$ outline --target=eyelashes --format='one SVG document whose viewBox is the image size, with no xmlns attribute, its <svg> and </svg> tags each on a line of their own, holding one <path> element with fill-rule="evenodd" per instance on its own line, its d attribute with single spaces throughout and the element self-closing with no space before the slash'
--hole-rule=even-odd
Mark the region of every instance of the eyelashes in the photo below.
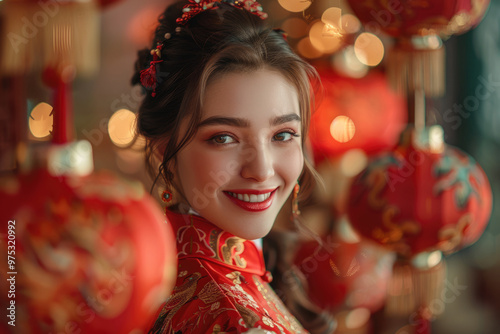
<svg viewBox="0 0 500 334">
<path fill-rule="evenodd" d="M 206 142 L 213 145 L 218 146 L 233 144 L 238 142 L 234 135 L 227 133 L 219 133 L 209 138 Z M 273 142 L 284 143 L 292 142 L 294 138 L 302 137 L 297 133 L 293 130 L 289 129 L 287 130 L 280 131 L 271 137 Z"/>
</svg>

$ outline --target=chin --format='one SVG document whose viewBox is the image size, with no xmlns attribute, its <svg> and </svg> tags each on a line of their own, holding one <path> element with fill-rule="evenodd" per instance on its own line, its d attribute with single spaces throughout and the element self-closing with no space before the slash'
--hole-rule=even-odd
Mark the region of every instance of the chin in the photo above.
<svg viewBox="0 0 500 334">
<path fill-rule="evenodd" d="M 247 224 L 243 226 L 235 226 L 230 229 L 226 229 L 226 231 L 236 236 L 246 240 L 253 240 L 262 238 L 266 236 L 270 231 L 273 225 L 271 224 L 267 224 L 263 226 L 258 226 Z M 249 226 L 252 227 L 254 228 L 249 228 Z"/>
</svg>

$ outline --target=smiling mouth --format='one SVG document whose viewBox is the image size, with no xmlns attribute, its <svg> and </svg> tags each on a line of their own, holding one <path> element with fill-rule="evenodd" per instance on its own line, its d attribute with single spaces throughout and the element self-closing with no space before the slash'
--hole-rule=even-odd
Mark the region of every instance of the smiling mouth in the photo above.
<svg viewBox="0 0 500 334">
<path fill-rule="evenodd" d="M 272 192 L 257 195 L 255 194 L 239 194 L 231 192 L 227 192 L 229 195 L 241 201 L 247 202 L 254 203 L 262 202 L 266 200 L 271 196 Z"/>
<path fill-rule="evenodd" d="M 236 192 L 224 191 L 224 194 L 234 203 L 240 207 L 247 211 L 254 212 L 263 211 L 269 208 L 273 202 L 275 192 L 278 188 L 273 189 L 275 190 L 260 191 L 244 190 Z"/>
</svg>

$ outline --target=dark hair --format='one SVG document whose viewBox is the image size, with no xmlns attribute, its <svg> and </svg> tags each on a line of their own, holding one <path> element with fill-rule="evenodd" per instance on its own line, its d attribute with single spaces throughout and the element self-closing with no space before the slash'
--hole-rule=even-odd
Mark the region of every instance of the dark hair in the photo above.
<svg viewBox="0 0 500 334">
<path fill-rule="evenodd" d="M 244 72 L 266 67 L 279 72 L 297 89 L 302 122 L 302 139 L 304 144 L 309 124 L 312 98 L 315 85 L 319 82 L 316 70 L 295 54 L 284 39 L 281 32 L 266 27 L 264 20 L 246 10 L 236 8 L 226 3 L 218 3 L 218 9 L 203 11 L 194 17 L 177 32 L 176 18 L 182 16 L 182 6 L 188 2 L 182 1 L 168 7 L 160 17 L 151 48 L 156 48 L 157 42 L 165 39 L 165 34 L 170 32 L 171 38 L 165 41 L 161 54 L 162 62 L 158 64 L 157 71 L 158 84 L 155 98 L 147 93 L 138 112 L 137 130 L 146 140 L 146 157 L 148 169 L 156 182 L 161 176 L 168 187 L 172 187 L 173 175 L 170 170 L 172 161 L 177 153 L 194 135 L 201 118 L 201 108 L 205 86 L 216 76 L 230 72 Z M 315 180 L 315 171 L 305 158 L 305 166 L 300 180 L 302 197 L 308 194 Z M 148 67 L 151 60 L 150 49 L 140 50 L 132 83 L 136 84 L 140 83 L 140 71 Z M 181 122 L 185 117 L 189 117 L 189 131 L 180 139 L 179 129 Z M 154 162 L 154 152 L 163 151 L 163 157 L 158 169 Z"/>
<path fill-rule="evenodd" d="M 313 67 L 294 53 L 280 32 L 267 27 L 264 20 L 254 14 L 226 3 L 217 3 L 218 8 L 214 10 L 206 10 L 193 17 L 181 29 L 177 29 L 176 19 L 182 15 L 182 7 L 188 2 L 182 1 L 168 7 L 160 17 L 151 48 L 156 48 L 158 42 L 164 40 L 167 33 L 171 35 L 164 43 L 161 53 L 161 60 L 157 67 L 158 84 L 155 90 L 156 95 L 146 94 L 138 112 L 137 130 L 146 140 L 146 157 L 149 170 L 156 182 L 161 176 L 169 189 L 173 187 L 173 174 L 171 170 L 176 155 L 194 136 L 201 118 L 201 110 L 205 88 L 217 76 L 232 72 L 247 72 L 264 68 L 279 72 L 297 89 L 302 123 L 302 145 L 304 146 L 307 135 L 315 87 L 319 82 L 317 73 Z M 306 196 L 315 184 L 316 174 L 305 156 L 305 166 L 300 179 L 301 187 L 300 197 Z M 139 58 L 136 64 L 136 72 L 132 80 L 133 85 L 140 83 L 140 71 L 148 67 L 152 57 L 148 48 L 139 52 Z M 179 128 L 181 123 L 186 117 L 189 121 L 188 132 L 180 138 Z M 158 168 L 154 165 L 155 152 L 164 152 Z M 313 327 L 325 329 L 315 319 Z M 305 328 L 311 327 L 307 323 L 303 323 Z M 295 302 L 295 310 L 300 309 Z M 311 320 L 309 312 L 306 320 Z"/>
</svg>

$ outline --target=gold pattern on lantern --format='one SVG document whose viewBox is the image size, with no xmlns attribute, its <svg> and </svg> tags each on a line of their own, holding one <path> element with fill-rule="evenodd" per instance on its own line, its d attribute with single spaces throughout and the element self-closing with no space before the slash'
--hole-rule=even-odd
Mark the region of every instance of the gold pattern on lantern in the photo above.
<svg viewBox="0 0 500 334">
<path fill-rule="evenodd" d="M 440 229 L 438 233 L 438 237 L 440 241 L 437 248 L 445 253 L 450 253 L 454 251 L 459 248 L 462 243 L 465 230 L 472 224 L 472 218 L 471 214 L 466 214 L 460 218 L 457 224 L 452 226 L 446 226 Z"/>
<path fill-rule="evenodd" d="M 382 217 L 384 229 L 380 227 L 376 227 L 373 231 L 373 237 L 379 240 L 381 243 L 393 246 L 394 250 L 402 254 L 407 254 L 409 251 L 408 245 L 403 243 L 403 238 L 406 236 L 418 234 L 421 230 L 420 226 L 413 221 L 394 222 L 394 217 L 400 212 L 398 208 L 394 206 L 387 206 L 384 210 Z"/>
</svg>

